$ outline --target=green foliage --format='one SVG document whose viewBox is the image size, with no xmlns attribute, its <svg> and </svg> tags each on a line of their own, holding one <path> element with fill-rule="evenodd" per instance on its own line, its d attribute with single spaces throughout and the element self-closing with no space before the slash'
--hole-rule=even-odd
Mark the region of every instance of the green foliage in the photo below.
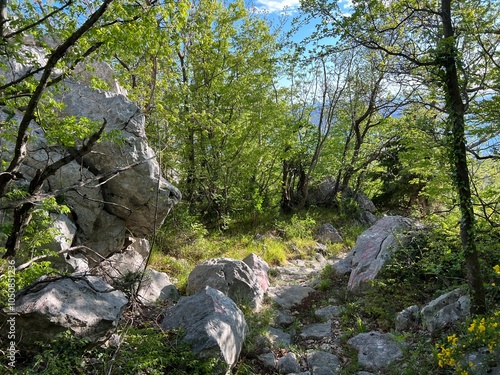
<svg viewBox="0 0 500 375">
<path fill-rule="evenodd" d="M 173 332 L 164 332 L 152 327 L 147 328 L 137 329 L 132 328 L 125 332 L 124 343 L 117 349 L 117 354 L 113 364 L 113 374 L 133 375 L 139 372 L 143 372 L 160 375 L 167 373 L 169 374 L 182 375 L 194 374 L 199 375 L 206 375 L 214 373 L 216 368 L 222 364 L 214 359 L 203 360 L 196 357 L 187 344 L 182 342 L 182 334 Z"/>
<path fill-rule="evenodd" d="M 40 374 L 41 375 L 72 375 L 76 373 L 81 373 L 87 365 L 86 360 L 84 356 L 84 352 L 89 343 L 87 340 L 74 337 L 70 332 L 66 332 L 57 339 L 48 345 L 39 343 L 42 350 L 34 356 L 32 364 L 21 373 L 28 375 Z"/>
<path fill-rule="evenodd" d="M 60 232 L 54 223 L 59 214 L 64 214 L 69 212 L 69 208 L 63 205 L 59 205 L 54 197 L 43 200 L 32 209 L 32 218 L 25 229 L 20 248 L 16 257 L 16 266 L 29 261 L 36 257 L 44 257 L 39 260 L 34 262 L 28 267 L 16 272 L 15 277 L 15 283 L 16 291 L 21 289 L 30 284 L 42 276 L 53 273 L 58 271 L 51 264 L 50 257 L 58 257 L 57 253 L 51 249 L 51 245 Z M 0 295 L 0 304 L 4 306 L 6 299 L 6 292 L 7 278 L 3 277 L 0 281 L 2 288 Z M 25 191 L 14 189 L 6 195 L 10 199 L 21 199 L 26 196 Z M 11 230 L 11 226 L 8 222 L 0 228 L 1 235 L 5 240 Z M 4 253 L 5 249 L 0 246 L 0 253 Z"/>
<path fill-rule="evenodd" d="M 486 348 L 487 348 L 486 354 L 492 362 L 499 351 L 500 339 L 500 309 L 486 316 L 474 318 L 468 325 L 467 330 L 458 335 L 455 333 L 447 336 L 444 342 L 436 344 L 437 353 L 436 358 L 438 366 L 442 368 L 450 367 L 455 370 L 456 374 L 464 375 L 477 373 L 476 363 L 466 361 L 466 354 Z M 483 362 L 488 363 L 488 359 Z"/>
<path fill-rule="evenodd" d="M 143 373 L 158 375 L 168 374 L 183 375 L 206 375 L 213 374 L 222 364 L 214 359 L 203 359 L 197 358 L 186 343 L 182 341 L 182 334 L 173 332 L 166 332 L 156 328 L 148 327 L 141 328 L 130 328 L 120 333 L 123 339 L 122 345 L 115 347 L 92 347 L 87 340 L 78 338 L 68 332 L 49 344 L 41 344 L 39 353 L 34 356 L 29 366 L 20 373 L 28 375 L 34 374 L 53 375 L 91 374 L 96 373 L 101 374 L 132 375 Z"/>
<path fill-rule="evenodd" d="M 288 240 L 295 238 L 302 239 L 308 239 L 312 238 L 312 231 L 316 225 L 316 221 L 310 216 L 306 213 L 305 217 L 301 217 L 301 215 L 296 214 L 292 215 L 290 221 L 280 221 L 276 223 L 276 226 L 285 239 Z"/>
<path fill-rule="evenodd" d="M 465 283 L 465 276 L 463 272 L 463 259 L 460 255 L 460 244 L 456 241 L 455 237 L 447 238 L 441 228 L 431 228 L 415 232 L 409 241 L 393 254 L 357 303 L 361 304 L 359 309 L 362 319 L 385 329 L 391 329 L 394 325 L 394 320 L 397 314 L 405 308 L 414 304 L 423 305 L 443 292 L 452 289 Z"/>
</svg>

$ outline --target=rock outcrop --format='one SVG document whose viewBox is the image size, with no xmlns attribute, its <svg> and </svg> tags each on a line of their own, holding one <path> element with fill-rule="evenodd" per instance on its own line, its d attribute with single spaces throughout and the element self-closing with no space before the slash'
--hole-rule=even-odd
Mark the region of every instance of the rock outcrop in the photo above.
<svg viewBox="0 0 500 375">
<path fill-rule="evenodd" d="M 145 131 L 145 118 L 136 104 L 129 100 L 114 79 L 111 68 L 102 63 L 93 63 L 94 71 L 87 71 L 81 64 L 72 77 L 65 77 L 56 85 L 48 88 L 57 108 L 55 118 L 43 117 L 45 123 L 30 122 L 26 154 L 17 177 L 8 188 L 25 189 L 41 171 L 71 155 L 73 160 L 61 164 L 43 183 L 41 196 L 54 197 L 69 208 L 69 214 L 51 214 L 53 219 L 51 233 L 58 233 L 48 248 L 62 254 L 57 258 L 50 258 L 53 267 L 64 273 L 72 273 L 72 277 L 40 282 L 20 293 L 16 300 L 17 320 L 20 338 L 29 337 L 29 341 L 53 339 L 56 334 L 66 330 L 93 341 L 100 341 L 116 324 L 127 301 L 125 294 L 111 287 L 120 288 L 127 275 L 142 272 L 150 249 L 147 237 L 163 224 L 168 212 L 181 198 L 181 192 L 163 178 L 153 150 L 149 147 Z M 17 61 L 12 59 L 2 66 L 3 83 L 10 82 L 47 63 L 47 51 L 31 43 L 22 47 Z M 0 107 L 0 161 L 9 163 L 13 156 L 15 133 L 24 116 L 22 110 Z M 104 126 L 104 133 L 87 154 L 75 152 L 87 142 L 72 134 L 71 122 L 83 124 L 88 128 L 98 129 Z M 147 304 L 172 294 L 171 289 L 158 275 L 154 275 L 154 288 L 140 291 L 139 297 Z M 55 142 L 50 134 L 50 124 L 63 120 L 70 120 L 64 142 Z M 106 91 L 93 88 L 88 84 L 94 77 L 102 79 L 114 91 Z M 0 212 L 2 223 L 11 221 L 12 211 L 4 210 Z M 60 78 L 62 71 L 54 70 L 54 78 Z M 108 283 L 97 277 L 87 274 L 101 275 Z"/>
<path fill-rule="evenodd" d="M 157 270 L 148 269 L 143 278 L 138 293 L 138 298 L 144 305 L 153 305 L 158 302 L 167 301 L 176 302 L 180 297 L 179 292 L 166 273 L 155 271 Z"/>
<path fill-rule="evenodd" d="M 113 254 L 126 248 L 130 241 L 143 239 L 161 225 L 172 206 L 181 199 L 180 191 L 163 179 L 153 150 L 148 146 L 145 130 L 145 118 L 137 106 L 129 100 L 115 87 L 115 92 L 94 89 L 85 83 L 90 79 L 79 68 L 77 75 L 83 82 L 68 78 L 61 82 L 58 90 L 54 92 L 54 99 L 61 104 L 60 117 L 105 124 L 104 139 L 94 145 L 91 152 L 82 157 L 76 156 L 75 160 L 63 166 L 44 183 L 43 192 L 55 196 L 71 209 L 71 214 L 59 217 L 53 226 L 60 228 L 61 235 L 52 247 L 56 249 L 77 245 L 86 245 L 80 250 L 87 259 L 89 268 L 95 266 Z M 27 146 L 27 154 L 20 171 L 24 177 L 16 183 L 21 186 L 28 184 L 38 171 L 68 155 L 68 149 L 50 141 L 44 128 L 32 120 L 30 124 L 30 140 Z M 33 64 L 45 65 L 46 52 L 39 46 L 23 46 L 22 55 L 26 55 L 26 62 L 9 61 L 10 71 L 2 71 L 7 81 L 15 79 L 33 68 Z M 10 110 L 0 111 L 0 122 L 6 121 L 14 127 L 21 122 L 23 112 Z M 10 161 L 14 145 L 3 135 L 0 139 L 0 160 Z M 109 68 L 96 70 L 94 74 L 101 72 L 105 81 L 112 83 L 112 73 Z"/>
<path fill-rule="evenodd" d="M 317 240 L 320 244 L 333 243 L 338 243 L 343 241 L 343 240 L 340 234 L 336 228 L 331 224 L 326 223 L 328 224 L 323 224 L 318 230 L 315 236 L 316 242 Z"/>
<path fill-rule="evenodd" d="M 353 191 L 352 189 L 348 187 L 338 186 L 336 180 L 332 177 L 328 177 L 319 184 L 319 185 L 311 187 L 308 196 L 308 205 L 312 205 L 329 207 L 336 203 L 337 198 L 336 194 L 341 193 L 343 199 L 352 199 L 356 204 L 359 209 L 359 215 L 358 220 L 364 225 L 371 225 L 375 223 L 376 219 L 375 215 L 376 211 L 376 208 L 372 201 L 365 195 L 361 193 Z M 337 186 L 338 190 L 336 192 L 336 186 Z"/>
</svg>

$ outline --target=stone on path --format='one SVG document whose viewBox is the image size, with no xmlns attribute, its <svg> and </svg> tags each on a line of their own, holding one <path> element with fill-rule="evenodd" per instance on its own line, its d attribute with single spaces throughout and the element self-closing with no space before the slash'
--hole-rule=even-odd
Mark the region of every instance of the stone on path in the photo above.
<svg viewBox="0 0 500 375">
<path fill-rule="evenodd" d="M 308 366 L 311 371 L 313 375 L 336 375 L 340 367 L 340 362 L 337 356 L 333 354 L 327 352 L 321 351 L 313 351 L 306 354 L 307 362 Z"/>
<path fill-rule="evenodd" d="M 372 331 L 367 333 L 362 333 L 348 340 L 348 344 L 358 350 L 358 363 L 365 368 L 371 370 L 375 370 L 387 367 L 389 365 L 403 356 L 403 353 L 399 344 L 394 340 L 390 334 L 384 334 Z"/>
<path fill-rule="evenodd" d="M 342 306 L 338 306 L 330 305 L 315 311 L 315 315 L 321 318 L 328 320 L 341 315 L 344 309 Z"/>
<path fill-rule="evenodd" d="M 272 345 L 273 347 L 284 348 L 289 348 L 291 343 L 291 335 L 279 329 L 273 328 L 274 327 L 269 327 L 266 332 L 265 335 Z"/>
<path fill-rule="evenodd" d="M 413 220 L 399 216 L 387 216 L 380 219 L 371 227 L 359 236 L 354 247 L 346 258 L 351 260 L 352 271 L 348 283 L 348 289 L 355 291 L 366 285 L 366 282 L 375 278 L 386 261 L 400 245 L 398 238 L 403 231 L 409 229 L 413 226 Z"/>
<path fill-rule="evenodd" d="M 283 286 L 272 287 L 268 289 L 268 294 L 271 299 L 278 304 L 281 308 L 289 310 L 294 306 L 299 304 L 307 297 L 312 293 L 315 292 L 315 289 L 306 286 L 296 285 L 287 285 Z"/>
<path fill-rule="evenodd" d="M 324 323 L 315 323 L 307 325 L 303 327 L 300 334 L 299 333 L 300 338 L 305 340 L 310 339 L 320 339 L 331 336 L 331 321 Z"/>
<path fill-rule="evenodd" d="M 300 366 L 297 361 L 296 355 L 291 352 L 289 352 L 279 359 L 277 363 L 278 372 L 281 374 L 288 374 L 297 373 L 301 371 Z"/>
<path fill-rule="evenodd" d="M 276 367 L 276 359 L 273 352 L 269 352 L 260 355 L 257 357 L 262 366 L 267 367 L 265 368 L 275 369 Z"/>
</svg>

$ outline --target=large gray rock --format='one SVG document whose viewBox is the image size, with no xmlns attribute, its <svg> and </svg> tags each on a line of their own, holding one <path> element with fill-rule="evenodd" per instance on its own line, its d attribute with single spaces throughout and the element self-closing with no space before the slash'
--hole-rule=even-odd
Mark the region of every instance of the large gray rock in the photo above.
<svg viewBox="0 0 500 375">
<path fill-rule="evenodd" d="M 345 187 L 341 185 L 338 186 L 338 191 L 335 191 L 336 181 L 333 177 L 328 177 L 317 186 L 311 187 L 308 197 L 308 204 L 320 206 L 326 206 L 328 207 L 333 205 L 337 198 L 335 193 L 342 193 L 342 199 L 351 199 L 356 203 L 359 208 L 360 213 L 359 220 L 363 225 L 371 225 L 375 222 L 376 218 L 374 215 L 376 208 L 372 201 L 365 195 L 355 191 L 348 187 Z"/>
<path fill-rule="evenodd" d="M 413 226 L 413 220 L 399 216 L 387 216 L 380 219 L 371 227 L 359 236 L 354 247 L 346 258 L 351 260 L 352 271 L 348 283 L 348 288 L 353 291 L 357 290 L 366 285 L 367 281 L 372 280 L 375 278 L 386 261 L 398 247 L 402 238 L 402 233 Z"/>
<path fill-rule="evenodd" d="M 358 350 L 358 363 L 365 368 L 369 370 L 376 370 L 386 367 L 403 356 L 403 353 L 399 344 L 394 340 L 390 334 L 384 334 L 377 332 L 369 332 L 367 333 L 362 333 L 348 340 L 348 344 Z"/>
<path fill-rule="evenodd" d="M 144 118 L 137 106 L 125 97 L 115 83 L 110 68 L 100 63 L 93 63 L 93 69 L 77 68 L 79 79 L 89 83 L 91 71 L 110 84 L 118 92 L 110 92 L 94 89 L 83 83 L 70 79 L 62 80 L 54 98 L 65 105 L 60 116 L 84 117 L 99 123 L 106 122 L 105 133 L 113 132 L 117 141 L 103 139 L 95 145 L 91 153 L 60 168 L 44 185 L 44 193 L 58 195 L 71 210 L 71 219 L 77 231 L 70 236 L 73 245 L 86 245 L 81 251 L 88 260 L 89 267 L 93 267 L 114 253 L 124 249 L 126 236 L 143 238 L 154 232 L 155 227 L 161 226 L 171 207 L 181 199 L 181 193 L 161 177 L 160 170 L 153 151 L 148 145 L 145 133 Z M 18 188 L 29 183 L 37 171 L 69 154 L 64 147 L 55 145 L 46 139 L 46 131 L 33 121 L 30 124 L 30 140 L 27 146 L 27 154 L 21 170 L 24 179 L 17 182 Z M 47 51 L 36 45 L 22 46 L 20 61 L 11 60 L 3 66 L 2 74 L 8 82 L 21 76 L 35 67 L 42 66 L 47 62 Z M 5 137 L 0 137 L 0 160 L 10 162 L 14 145 Z M 22 111 L 0 111 L 0 122 L 8 121 L 15 127 L 23 117 Z M 61 244 L 69 239 L 64 232 L 61 239 Z M 55 75 L 62 73 L 56 70 Z"/>
<path fill-rule="evenodd" d="M 204 358 L 218 358 L 224 360 L 228 368 L 232 368 L 238 360 L 248 328 L 244 315 L 232 300 L 221 292 L 208 286 L 204 290 L 192 296 L 181 298 L 177 305 L 166 310 L 164 319 L 162 323 L 162 330 L 173 330 L 180 329 L 185 333 L 184 338 L 191 346 L 194 353 Z"/>
<path fill-rule="evenodd" d="M 470 300 L 463 289 L 456 289 L 435 299 L 422 308 L 421 313 L 422 324 L 429 332 L 433 332 L 455 322 L 460 319 L 464 318 L 470 314 Z"/>
<path fill-rule="evenodd" d="M 330 206 L 334 201 L 334 190 L 336 183 L 335 178 L 329 177 L 324 180 L 317 186 L 313 187 L 310 191 L 308 197 L 309 203 L 313 205 L 326 206 Z"/>
<path fill-rule="evenodd" d="M 244 304 L 257 311 L 261 306 L 264 294 L 260 284 L 254 273 L 247 264 L 242 261 L 227 258 L 209 259 L 208 260 L 196 266 L 188 277 L 187 290 L 188 295 L 194 294 L 205 289 L 206 286 L 219 290 L 231 298 L 238 304 Z"/>
<path fill-rule="evenodd" d="M 120 86 L 116 78 L 113 69 L 106 63 L 98 61 L 91 61 L 89 62 L 77 64 L 73 72 L 73 77 L 80 82 L 92 87 L 94 79 L 96 78 L 100 79 L 107 87 L 107 91 L 118 93 L 126 96 L 127 92 L 124 88 Z"/>
<path fill-rule="evenodd" d="M 417 328 L 420 322 L 420 313 L 419 308 L 416 304 L 404 309 L 404 310 L 397 314 L 395 323 L 395 327 L 397 331 L 401 332 L 406 331 Z"/>
<path fill-rule="evenodd" d="M 48 341 L 55 339 L 57 335 L 68 330 L 80 337 L 84 337 L 93 342 L 103 341 L 115 328 L 128 301 L 122 292 L 115 290 L 96 276 L 86 276 L 86 277 L 70 278 L 65 277 L 52 281 L 42 281 L 19 292 L 16 298 L 16 339 L 20 340 L 22 344 L 30 345 L 38 341 Z"/>
<path fill-rule="evenodd" d="M 178 190 L 161 177 L 159 166 L 155 159 L 155 153 L 148 145 L 145 132 L 145 119 L 138 107 L 123 95 L 89 88 L 88 86 L 70 80 L 66 80 L 60 99 L 65 105 L 64 114 L 79 117 L 85 117 L 95 121 L 107 121 L 106 131 L 115 131 L 123 141 L 122 143 L 110 142 L 100 142 L 94 147 L 93 152 L 84 157 L 83 164 L 90 170 L 100 174 L 109 174 L 109 177 L 101 187 L 106 204 L 106 210 L 121 219 L 125 221 L 127 230 L 137 237 L 145 237 L 153 232 L 153 225 L 161 226 L 171 207 L 180 200 L 181 195 Z M 116 174 L 121 167 L 122 171 Z"/>
<path fill-rule="evenodd" d="M 460 361 L 463 369 L 472 368 L 474 374 L 500 375 L 500 349 L 497 345 L 492 353 L 489 349 L 485 347 L 479 350 L 470 353 L 466 355 L 464 359 Z"/>
</svg>

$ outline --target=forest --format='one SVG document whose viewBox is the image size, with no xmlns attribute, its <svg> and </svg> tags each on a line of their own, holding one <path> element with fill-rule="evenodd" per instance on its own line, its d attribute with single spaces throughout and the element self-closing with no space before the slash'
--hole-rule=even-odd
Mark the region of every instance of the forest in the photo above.
<svg viewBox="0 0 500 375">
<path fill-rule="evenodd" d="M 495 0 L 355 0 L 349 3 L 315 0 L 301 0 L 300 5 L 276 13 L 258 2 L 207 0 L 42 0 L 36 1 L 0 0 L 0 161 L 0 264 L 1 304 L 6 305 L 9 262 L 16 263 L 16 291 L 40 278 L 58 272 L 48 259 L 55 254 L 46 246 L 58 234 L 50 228 L 51 212 L 69 213 L 62 196 L 43 193 L 49 177 L 71 161 L 78 160 L 104 139 L 115 143 L 126 142 L 102 122 L 66 115 L 59 99 L 61 83 L 85 65 L 91 72 L 96 61 L 112 68 L 114 81 L 144 116 L 146 137 L 163 176 L 182 193 L 182 199 L 170 211 L 163 225 L 148 234 L 152 250 L 148 265 L 172 276 L 183 292 L 189 270 L 204 259 L 222 256 L 241 258 L 253 250 L 272 265 L 284 264 L 294 255 L 289 243 L 305 258 L 313 241 L 311 234 L 320 224 L 331 222 L 343 232 L 344 243 L 327 245 L 330 256 L 346 253 L 367 226 L 356 219 L 361 211 L 354 197 L 362 193 L 375 204 L 377 217 L 400 214 L 425 224 L 425 234 L 408 253 L 408 259 L 398 259 L 364 302 L 365 315 L 350 311 L 367 324 L 389 330 L 393 320 L 381 309 L 395 299 L 414 304 L 408 293 L 413 288 L 425 290 L 418 298 L 425 299 L 458 286 L 466 287 L 471 300 L 471 318 L 428 342 L 420 337 L 414 374 L 420 366 L 430 374 L 471 373 L 451 361 L 438 363 L 438 348 L 463 356 L 465 345 L 481 345 L 498 352 L 500 343 L 500 164 L 500 3 Z M 25 359 L 34 354 L 19 353 L 24 370 L 10 369 L 2 358 L 7 373 L 109 373 L 77 370 L 86 354 L 73 355 L 67 349 L 83 354 L 89 347 L 71 339 L 67 345 L 39 348 L 36 364 Z M 28 184 L 21 184 L 23 163 L 35 143 L 31 122 L 39 124 L 51 149 L 68 150 L 58 162 L 51 159 Z M 130 344 L 159 350 L 150 330 L 139 327 L 129 335 Z M 144 350 L 142 367 L 122 373 L 141 374 L 177 373 L 152 362 Z M 326 180 L 334 187 L 327 202 L 319 202 L 315 194 Z M 181 350 L 179 355 L 195 367 L 180 373 L 211 373 Z M 46 51 L 46 61 L 39 61 L 25 49 L 27 44 Z M 7 75 L 15 61 L 31 66 L 13 78 Z M 92 77 L 92 88 L 110 91 L 110 81 Z M 474 340 L 470 323 L 482 319 L 488 323 Z M 244 362 L 232 371 L 237 374 L 260 373 Z M 464 342 L 444 349 L 452 334 Z M 261 234 L 271 234 L 260 244 L 252 239 Z M 106 353 L 92 347 L 91 357 Z M 354 329 L 352 320 L 345 319 L 346 328 Z M 50 356 L 61 359 L 50 368 Z M 338 278 L 322 274 L 332 284 Z M 181 361 L 169 352 L 173 364 Z"/>
</svg>

